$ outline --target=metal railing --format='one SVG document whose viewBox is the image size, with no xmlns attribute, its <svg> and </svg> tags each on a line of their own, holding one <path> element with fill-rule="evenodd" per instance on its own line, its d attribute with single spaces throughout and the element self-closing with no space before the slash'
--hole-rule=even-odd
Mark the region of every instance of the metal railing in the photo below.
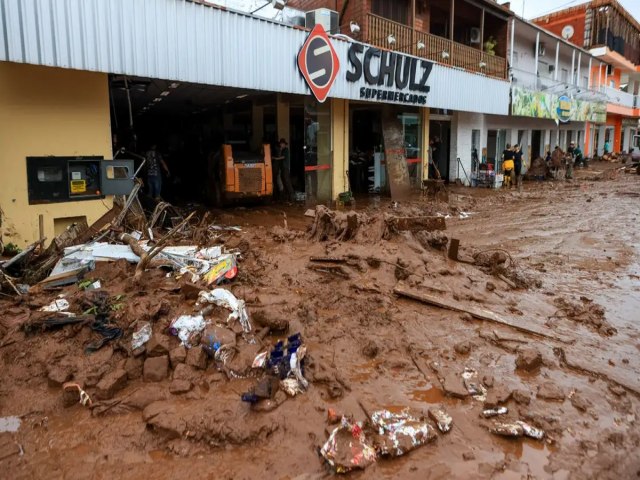
<svg viewBox="0 0 640 480">
<path fill-rule="evenodd" d="M 614 104 L 626 107 L 633 108 L 637 105 L 635 96 L 630 93 L 621 91 L 611 87 L 604 85 L 600 87 L 600 91 L 605 94 L 608 102 Z"/>
<path fill-rule="evenodd" d="M 475 72 L 502 79 L 507 79 L 507 64 L 506 59 L 495 55 L 491 55 L 479 50 L 450 40 L 446 38 L 427 33 L 373 14 L 368 13 L 367 20 L 368 43 L 379 47 L 410 54 L 430 60 L 434 62 Z M 391 34 L 396 40 L 394 44 L 389 44 L 388 39 Z M 418 48 L 419 43 L 422 48 Z"/>
</svg>

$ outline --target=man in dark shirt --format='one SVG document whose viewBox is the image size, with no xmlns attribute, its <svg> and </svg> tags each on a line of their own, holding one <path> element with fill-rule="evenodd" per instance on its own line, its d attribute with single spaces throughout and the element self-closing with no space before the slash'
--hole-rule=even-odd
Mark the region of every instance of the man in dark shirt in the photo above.
<svg viewBox="0 0 640 480">
<path fill-rule="evenodd" d="M 519 145 L 515 145 L 513 154 L 514 158 L 514 165 L 516 180 L 516 185 L 519 191 L 523 190 L 522 189 L 522 161 L 523 155 Z"/>
<path fill-rule="evenodd" d="M 279 142 L 279 151 L 276 156 L 272 158 L 273 172 L 273 181 L 274 187 L 276 186 L 278 177 L 281 179 L 284 191 L 284 198 L 288 201 L 293 201 L 293 189 L 290 174 L 290 154 L 287 141 L 282 137 Z"/>
<path fill-rule="evenodd" d="M 160 169 L 162 168 L 167 176 L 168 178 L 170 174 L 169 170 L 161 154 L 157 151 L 157 147 L 154 143 L 145 155 L 146 163 L 147 182 L 149 194 L 154 200 L 160 200 L 162 185 L 162 178 Z"/>
</svg>

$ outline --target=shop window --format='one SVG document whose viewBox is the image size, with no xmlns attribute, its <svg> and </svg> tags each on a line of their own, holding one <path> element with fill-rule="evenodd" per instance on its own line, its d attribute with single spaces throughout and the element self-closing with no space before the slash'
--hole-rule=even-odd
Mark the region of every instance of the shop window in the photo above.
<svg viewBox="0 0 640 480">
<path fill-rule="evenodd" d="M 404 24 L 408 24 L 409 10 L 409 0 L 398 0 L 391 2 L 387 0 L 372 0 L 371 9 L 373 14 Z"/>
<path fill-rule="evenodd" d="M 331 102 L 320 103 L 310 98 L 305 98 L 305 142 L 304 146 L 305 164 L 305 191 L 307 198 L 312 201 L 330 201 L 332 197 L 332 141 Z"/>
</svg>

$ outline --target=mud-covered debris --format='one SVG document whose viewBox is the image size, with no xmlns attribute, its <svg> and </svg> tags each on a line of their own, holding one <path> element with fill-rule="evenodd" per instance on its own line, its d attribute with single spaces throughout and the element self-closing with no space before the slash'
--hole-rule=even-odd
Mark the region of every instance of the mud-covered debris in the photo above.
<svg viewBox="0 0 640 480">
<path fill-rule="evenodd" d="M 179 346 L 173 349 L 169 353 L 170 363 L 172 368 L 175 369 L 178 364 L 185 362 L 187 354 L 187 350 L 183 345 L 179 345 Z"/>
<path fill-rule="evenodd" d="M 482 412 L 483 417 L 488 418 L 506 414 L 508 413 L 508 408 L 506 407 L 497 407 L 489 409 L 484 409 Z"/>
<path fill-rule="evenodd" d="M 444 391 L 446 395 L 458 398 L 467 398 L 470 394 L 465 385 L 462 377 L 457 373 L 452 371 L 445 376 L 442 382 L 442 386 Z"/>
<path fill-rule="evenodd" d="M 329 240 L 346 241 L 353 239 L 358 232 L 360 226 L 367 222 L 366 215 L 357 213 L 353 211 L 345 212 L 339 212 L 333 211 L 322 205 L 316 206 L 315 219 L 310 231 L 310 238 L 316 241 L 325 241 Z"/>
<path fill-rule="evenodd" d="M 499 385 L 489 391 L 486 398 L 484 402 L 484 407 L 488 409 L 495 408 L 509 401 L 512 396 L 512 392 L 504 386 Z"/>
<path fill-rule="evenodd" d="M 497 435 L 509 437 L 522 437 L 524 434 L 524 430 L 523 426 L 518 423 L 505 423 L 495 422 L 489 429 L 490 432 Z"/>
<path fill-rule="evenodd" d="M 202 315 L 181 315 L 173 321 L 169 327 L 169 332 L 170 334 L 178 337 L 186 348 L 190 348 L 194 345 L 198 344 L 201 332 L 203 331 L 207 323 Z"/>
<path fill-rule="evenodd" d="M 487 390 L 478 379 L 478 375 L 477 371 L 471 368 L 466 367 L 462 375 L 465 387 L 470 395 L 475 399 L 481 401 L 485 401 L 487 394 Z"/>
<path fill-rule="evenodd" d="M 388 229 L 392 231 L 407 231 L 416 232 L 423 231 L 428 232 L 446 230 L 446 221 L 444 217 L 438 216 L 417 216 L 403 217 L 390 215 L 386 217 L 385 222 Z"/>
<path fill-rule="evenodd" d="M 553 382 L 547 381 L 538 386 L 537 397 L 545 400 L 554 401 L 560 401 L 564 400 L 566 396 L 564 390 Z"/>
<path fill-rule="evenodd" d="M 569 395 L 570 401 L 573 407 L 582 412 L 585 412 L 593 406 L 592 402 L 579 392 L 572 392 L 574 393 Z"/>
<path fill-rule="evenodd" d="M 372 340 L 368 340 L 364 345 L 362 348 L 362 353 L 365 357 L 370 358 L 374 358 L 378 355 L 379 351 L 379 348 L 377 344 Z"/>
<path fill-rule="evenodd" d="M 464 452 L 462 456 L 464 461 L 468 461 L 475 460 L 476 457 L 474 453 L 470 451 L 466 452 Z"/>
<path fill-rule="evenodd" d="M 517 349 L 516 368 L 530 372 L 535 370 L 542 365 L 542 356 L 540 352 L 534 347 L 530 346 L 522 346 Z"/>
<path fill-rule="evenodd" d="M 529 392 L 524 390 L 517 389 L 512 392 L 512 394 L 513 400 L 517 403 L 523 405 L 529 405 L 531 398 L 531 396 Z"/>
<path fill-rule="evenodd" d="M 150 357 L 145 360 L 143 370 L 143 377 L 146 382 L 158 382 L 163 380 L 167 377 L 169 369 L 169 359 L 167 355 L 164 356 Z"/>
<path fill-rule="evenodd" d="M 63 390 L 63 394 L 65 403 L 66 404 L 67 400 L 71 400 L 74 404 L 77 402 L 84 406 L 91 407 L 93 403 L 89 395 L 85 392 L 80 384 L 75 382 L 67 382 L 62 386 Z"/>
<path fill-rule="evenodd" d="M 408 408 L 399 413 L 396 413 L 385 410 L 376 411 L 371 414 L 371 422 L 373 427 L 378 430 L 378 435 L 374 442 L 376 450 L 380 455 L 385 456 L 397 457 L 403 455 L 412 450 L 433 440 L 437 437 L 436 431 L 422 416 L 412 413 Z"/>
<path fill-rule="evenodd" d="M 337 473 L 346 473 L 355 469 L 364 469 L 375 462 L 377 459 L 376 451 L 370 441 L 365 435 L 362 424 L 354 422 L 346 417 L 342 417 L 341 425 L 334 429 L 325 443 L 320 450 L 320 454 L 328 465 Z"/>
<path fill-rule="evenodd" d="M 569 319 L 583 324 L 603 335 L 608 336 L 616 335 L 617 331 L 611 324 L 607 322 L 604 308 L 586 297 L 583 296 L 577 301 L 563 297 L 557 297 L 554 301 L 554 305 L 559 309 L 554 316 L 564 316 Z"/>
<path fill-rule="evenodd" d="M 116 392 L 120 390 L 126 386 L 128 377 L 127 372 L 123 369 L 117 369 L 104 376 L 96 386 L 96 397 L 103 400 L 112 398 Z"/>
<path fill-rule="evenodd" d="M 197 305 L 207 304 L 206 303 L 217 305 L 232 311 L 227 320 L 228 325 L 230 321 L 238 321 L 242 327 L 243 331 L 247 333 L 251 332 L 252 328 L 246 308 L 244 300 L 238 299 L 228 290 L 220 288 L 217 288 L 212 291 L 202 291 L 199 295 Z"/>
<path fill-rule="evenodd" d="M 445 250 L 448 244 L 449 240 L 448 236 L 444 232 L 437 230 L 435 231 L 421 231 L 414 233 L 414 236 L 422 246 L 426 249 L 432 248 L 438 250 Z"/>
<path fill-rule="evenodd" d="M 187 380 L 183 380 L 177 379 L 172 381 L 169 387 L 170 394 L 178 395 L 183 394 L 189 392 L 193 388 L 193 384 Z"/>
<path fill-rule="evenodd" d="M 150 339 L 152 335 L 152 328 L 150 322 L 142 322 L 136 325 L 137 329 L 132 335 L 131 346 L 132 350 L 136 350 L 146 344 Z"/>
<path fill-rule="evenodd" d="M 169 344 L 169 339 L 165 334 L 155 333 L 151 338 L 146 345 L 146 353 L 148 357 L 167 355 L 169 352 L 170 347 Z"/>
<path fill-rule="evenodd" d="M 510 260 L 510 256 L 506 251 L 500 250 L 491 250 L 489 251 L 476 253 L 473 257 L 477 266 L 491 268 L 504 265 Z"/>
<path fill-rule="evenodd" d="M 187 351 L 185 363 L 197 369 L 202 370 L 206 369 L 208 356 L 206 350 L 201 346 L 195 346 Z"/>
<path fill-rule="evenodd" d="M 542 430 L 532 426 L 525 422 L 519 420 L 515 422 L 522 427 L 525 436 L 538 440 L 542 440 L 546 433 Z"/>
<path fill-rule="evenodd" d="M 444 433 L 449 432 L 451 429 L 453 421 L 452 417 L 442 408 L 428 408 L 428 414 L 429 418 L 435 422 L 439 430 Z"/>
<path fill-rule="evenodd" d="M 459 354 L 461 355 L 465 355 L 469 354 L 473 347 L 473 343 L 470 341 L 461 341 L 463 342 L 456 343 L 454 346 L 454 351 Z"/>
<path fill-rule="evenodd" d="M 612 383 L 608 385 L 608 389 L 615 395 L 619 397 L 626 395 L 626 390 L 622 386 L 615 384 Z"/>
<path fill-rule="evenodd" d="M 275 315 L 266 310 L 252 310 L 251 319 L 258 325 L 264 327 L 268 327 L 270 331 L 275 332 L 287 332 L 289 328 L 289 320 L 280 315 Z"/>
</svg>

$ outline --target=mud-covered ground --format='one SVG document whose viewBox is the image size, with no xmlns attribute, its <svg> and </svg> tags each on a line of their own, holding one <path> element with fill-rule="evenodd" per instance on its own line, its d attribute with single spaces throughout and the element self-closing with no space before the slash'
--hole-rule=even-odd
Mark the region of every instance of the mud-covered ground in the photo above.
<svg viewBox="0 0 640 480">
<path fill-rule="evenodd" d="M 411 408 L 423 412 L 439 404 L 454 418 L 452 431 L 402 457 L 381 460 L 364 470 L 347 474 L 355 478 L 623 479 L 640 477 L 640 231 L 638 227 L 640 177 L 628 174 L 597 181 L 594 172 L 609 166 L 595 165 L 572 182 L 526 183 L 523 192 L 452 188 L 448 204 L 433 204 L 421 198 L 395 206 L 386 200 L 358 204 L 360 226 L 354 239 L 310 239 L 308 229 L 313 220 L 300 208 L 263 207 L 231 210 L 217 217 L 219 223 L 242 226 L 242 232 L 224 235 L 226 246 L 243 251 L 239 277 L 226 287 L 246 301 L 253 322 L 289 321 L 289 333 L 301 332 L 307 348 L 305 375 L 311 383 L 308 391 L 286 400 L 271 411 L 256 411 L 239 398 L 256 381 L 250 377 L 231 380 L 209 360 L 205 370 L 172 363 L 167 379 L 146 383 L 141 376 L 145 354 L 133 358 L 128 350 L 135 320 L 150 321 L 172 351 L 179 341 L 163 333 L 177 315 L 198 311 L 194 299 L 161 269 L 148 270 L 138 283 L 132 279 L 135 267 L 124 262 L 101 264 L 91 273 L 118 302 L 113 315 L 125 332 L 122 339 L 86 356 L 83 346 L 94 338 L 90 328 L 74 326 L 27 336 L 16 328 L 57 295 L 34 289 L 26 301 L 0 300 L 0 417 L 19 416 L 22 422 L 17 432 L 0 432 L 0 466 L 3 478 L 147 478 L 310 479 L 331 476 L 317 451 L 334 427 L 327 424 L 328 409 L 364 420 L 366 410 Z M 381 231 L 384 215 L 448 214 L 446 236 L 460 239 L 460 261 L 449 260 L 430 235 Z M 480 416 L 485 405 L 506 405 L 510 411 L 501 421 L 522 419 L 546 431 L 545 440 L 501 438 L 487 431 L 492 422 Z M 509 326 L 399 297 L 392 291 L 398 286 L 489 314 Z M 95 402 L 93 409 L 66 403 L 59 383 L 70 378 L 83 384 Z M 461 380 L 466 367 L 487 390 L 485 401 L 469 397 Z M 334 272 L 309 269 L 313 255 L 347 258 Z M 123 370 L 127 373 L 112 392 L 97 394 L 100 380 Z M 73 285 L 62 290 L 78 312 L 87 294 Z M 274 332 L 263 340 L 267 346 L 287 335 Z"/>
</svg>

